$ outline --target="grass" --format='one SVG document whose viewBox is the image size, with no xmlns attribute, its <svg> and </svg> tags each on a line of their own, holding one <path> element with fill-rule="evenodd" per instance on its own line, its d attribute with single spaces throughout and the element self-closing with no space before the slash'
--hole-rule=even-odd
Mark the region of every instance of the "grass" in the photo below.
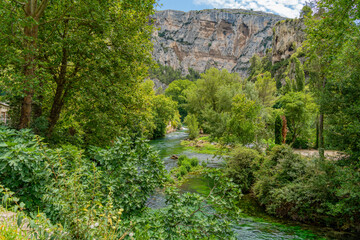
<svg viewBox="0 0 360 240">
<path fill-rule="evenodd" d="M 24 231 L 20 230 L 19 228 L 9 224 L 3 223 L 1 223 L 0 228 L 0 240 L 28 240 L 29 238 L 24 235 Z"/>
<path fill-rule="evenodd" d="M 198 138 L 194 140 L 185 140 L 181 141 L 181 145 L 185 147 L 187 149 L 197 153 L 205 154 L 218 155 L 222 155 L 228 152 L 227 148 L 226 150 L 222 149 L 220 144 L 216 143 L 214 143 L 214 144 L 210 142 L 210 136 L 204 135 L 206 136 L 201 136 Z"/>
</svg>

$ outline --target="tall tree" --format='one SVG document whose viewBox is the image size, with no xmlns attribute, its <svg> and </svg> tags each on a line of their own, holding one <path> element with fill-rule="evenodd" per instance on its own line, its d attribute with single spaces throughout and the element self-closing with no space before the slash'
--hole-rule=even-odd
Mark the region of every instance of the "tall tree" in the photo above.
<svg viewBox="0 0 360 240">
<path fill-rule="evenodd" d="M 28 0 L 24 2 L 4 0 L 0 5 L 3 10 L 1 13 L 0 25 L 3 30 L 1 32 L 1 44 L 4 48 L 9 47 L 11 51 L 3 51 L 12 54 L 9 56 L 2 56 L 11 61 L 12 58 L 17 58 L 17 73 L 22 83 L 19 90 L 22 96 L 19 124 L 18 128 L 26 128 L 30 125 L 34 92 L 34 88 L 38 82 L 37 67 L 38 42 L 39 28 L 39 24 L 49 3 L 49 0 Z M 10 52 L 16 48 L 17 52 Z M 15 57 L 17 53 L 20 57 Z M 7 26 L 3 26 L 6 24 L 11 24 Z"/>
<path fill-rule="evenodd" d="M 267 107 L 271 107 L 274 103 L 276 99 L 276 82 L 271 76 L 270 72 L 264 72 L 266 73 L 260 75 L 256 78 L 255 87 L 259 94 L 259 98 L 262 104 Z"/>
<path fill-rule="evenodd" d="M 320 106 L 319 123 L 319 152 L 321 157 L 324 158 L 324 139 L 323 135 L 324 129 L 324 118 L 326 106 L 329 103 L 323 98 L 327 95 L 325 93 L 328 80 L 332 73 L 332 69 L 331 66 L 344 45 L 348 40 L 348 36 L 357 32 L 358 27 L 355 22 L 360 18 L 360 13 L 359 9 L 360 3 L 358 0 L 349 1 L 339 0 L 321 0 L 316 2 L 314 16 L 310 17 L 305 17 L 307 39 L 304 45 L 309 57 L 308 64 L 313 73 L 311 80 L 314 89 Z"/>
<path fill-rule="evenodd" d="M 47 1 L 28 1 L 37 4 L 36 16 L 29 16 L 24 24 L 20 14 L 22 7 L 21 3 L 6 0 L 1 3 L 4 10 L 0 13 L 3 17 L 0 21 L 2 36 L 7 36 L 0 39 L 5 60 L 1 70 L 3 82 L 10 95 L 15 96 L 24 95 L 19 89 L 25 89 L 25 94 L 23 109 L 21 116 L 20 127 L 28 127 L 32 116 L 31 107 L 35 102 L 41 108 L 42 116 L 47 122 L 47 136 L 51 138 L 59 120 L 68 127 L 74 120 L 83 128 L 87 128 L 87 134 L 93 134 L 102 125 L 113 129 L 118 129 L 134 125 L 133 119 L 142 103 L 139 85 L 148 74 L 148 67 L 151 63 L 151 45 L 150 38 L 153 27 L 149 22 L 148 16 L 153 13 L 155 0 L 132 0 L 78 1 L 66 0 L 50 2 L 44 12 Z M 23 61 L 26 71 L 20 74 L 18 69 L 19 53 L 23 53 L 27 61 Z M 23 26 L 33 29 L 29 33 L 37 38 L 30 38 L 19 29 Z M 32 51 L 27 51 L 18 37 L 28 44 Z M 11 26 L 9 18 L 14 22 Z M 126 115 L 132 112 L 132 117 Z M 31 60 L 33 65 L 27 64 Z"/>
</svg>

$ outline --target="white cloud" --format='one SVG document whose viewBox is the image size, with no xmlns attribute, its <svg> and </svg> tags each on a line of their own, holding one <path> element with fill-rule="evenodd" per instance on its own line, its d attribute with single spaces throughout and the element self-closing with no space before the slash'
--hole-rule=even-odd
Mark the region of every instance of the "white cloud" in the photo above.
<svg viewBox="0 0 360 240">
<path fill-rule="evenodd" d="M 256 11 L 262 11 L 277 14 L 284 17 L 293 18 L 298 17 L 301 9 L 303 5 L 305 5 L 306 0 L 193 0 L 194 4 L 204 4 L 209 5 L 215 8 L 227 8 L 240 9 L 238 8 L 247 9 L 252 9 Z"/>
</svg>

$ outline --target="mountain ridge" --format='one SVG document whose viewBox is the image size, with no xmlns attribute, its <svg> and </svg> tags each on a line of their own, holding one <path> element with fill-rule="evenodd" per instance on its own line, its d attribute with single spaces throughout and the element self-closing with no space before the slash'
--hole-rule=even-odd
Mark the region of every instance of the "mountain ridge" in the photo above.
<svg viewBox="0 0 360 240">
<path fill-rule="evenodd" d="M 153 40 L 154 46 L 153 57 L 159 64 L 169 66 L 177 70 L 181 70 L 184 75 L 188 73 L 189 67 L 199 72 L 203 72 L 212 67 L 222 69 L 224 68 L 231 72 L 238 72 L 241 76 L 246 76 L 249 65 L 249 60 L 255 53 L 263 57 L 267 49 L 272 48 L 272 42 L 273 28 L 276 23 L 287 18 L 285 18 L 274 14 L 240 9 L 205 9 L 207 10 L 192 11 L 186 12 L 174 10 L 168 10 L 158 11 L 150 17 L 155 21 L 154 25 L 158 28 L 153 34 Z"/>
</svg>

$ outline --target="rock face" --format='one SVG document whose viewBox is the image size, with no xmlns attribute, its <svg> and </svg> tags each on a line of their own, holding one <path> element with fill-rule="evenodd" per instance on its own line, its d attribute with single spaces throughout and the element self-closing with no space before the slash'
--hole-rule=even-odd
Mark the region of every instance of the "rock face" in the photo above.
<svg viewBox="0 0 360 240">
<path fill-rule="evenodd" d="M 303 41 L 305 40 L 305 31 L 304 33 L 305 25 L 301 19 L 288 19 L 279 22 L 275 24 L 274 29 L 274 33 L 272 43 L 272 60 L 273 64 L 280 61 L 284 60 L 290 57 L 295 52 L 297 48 L 301 46 Z"/>
<path fill-rule="evenodd" d="M 180 69 L 183 74 L 187 74 L 190 67 L 199 72 L 203 72 L 211 67 L 215 67 L 220 69 L 224 68 L 231 72 L 237 72 L 246 77 L 250 58 L 256 53 L 263 57 L 267 48 L 271 48 L 273 40 L 272 38 L 274 25 L 285 18 L 276 15 L 245 10 L 239 10 L 221 9 L 219 10 L 208 10 L 184 12 L 168 10 L 157 12 L 152 17 L 155 21 L 155 25 L 159 30 L 155 31 L 153 35 L 154 49 L 153 56 L 156 61 L 163 65 L 171 66 L 175 69 Z"/>
</svg>

